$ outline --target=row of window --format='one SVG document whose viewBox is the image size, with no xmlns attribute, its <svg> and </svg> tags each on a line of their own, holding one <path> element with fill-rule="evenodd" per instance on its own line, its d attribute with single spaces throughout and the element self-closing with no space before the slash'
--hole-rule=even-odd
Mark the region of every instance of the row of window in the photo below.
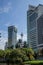
<svg viewBox="0 0 43 65">
<path fill-rule="evenodd" d="M 34 39 L 32 40 L 36 39 L 36 29 L 31 31 L 30 32 L 30 39 Z"/>
<path fill-rule="evenodd" d="M 36 46 L 36 29 L 31 31 L 30 32 L 30 40 L 32 47 Z"/>
<path fill-rule="evenodd" d="M 36 28 L 36 20 L 35 20 L 31 22 L 29 22 L 30 26 L 30 29 L 34 28 L 35 26 Z"/>
<path fill-rule="evenodd" d="M 35 11 L 30 17 L 29 15 L 29 20 L 32 21 L 36 19 L 38 15 Z"/>
<path fill-rule="evenodd" d="M 29 10 L 28 12 L 27 10 L 27 16 L 31 15 L 33 12 L 33 10 Z"/>
</svg>

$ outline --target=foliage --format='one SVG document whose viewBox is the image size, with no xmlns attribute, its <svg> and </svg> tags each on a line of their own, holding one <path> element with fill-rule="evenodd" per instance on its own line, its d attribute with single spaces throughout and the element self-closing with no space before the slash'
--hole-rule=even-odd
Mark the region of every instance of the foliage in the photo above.
<svg viewBox="0 0 43 65">
<path fill-rule="evenodd" d="M 36 52 L 34 52 L 34 58 L 37 59 L 38 55 L 38 53 Z"/>
<path fill-rule="evenodd" d="M 35 65 L 43 65 L 43 60 L 36 60 L 32 61 L 28 61 L 24 62 L 24 64 L 28 64 Z"/>
<path fill-rule="evenodd" d="M 22 53 L 20 49 L 16 49 L 12 50 L 12 51 L 10 55 L 10 57 L 14 62 L 19 61 L 25 61 L 26 58 L 29 58 L 23 53 Z"/>
<path fill-rule="evenodd" d="M 31 49 L 27 48 L 18 48 L 14 49 L 10 49 L 4 50 L 0 50 L 0 57 L 4 57 L 7 63 L 8 61 L 8 63 L 10 62 L 14 63 L 13 62 L 17 64 L 21 64 L 20 65 L 24 62 L 30 60 L 34 60 L 34 51 L 30 48 Z"/>
<path fill-rule="evenodd" d="M 27 44 L 25 40 L 24 42 L 24 44 L 23 48 L 27 48 Z"/>
<path fill-rule="evenodd" d="M 16 48 L 20 48 L 20 46 L 17 42 L 15 46 Z"/>
<path fill-rule="evenodd" d="M 30 48 L 24 48 L 21 50 L 25 51 L 26 55 L 29 59 L 30 60 L 34 60 L 35 59 L 34 56 L 34 51 Z"/>
<path fill-rule="evenodd" d="M 0 50 L 0 58 L 4 58 L 5 54 L 4 56 L 5 53 L 4 50 Z"/>
</svg>

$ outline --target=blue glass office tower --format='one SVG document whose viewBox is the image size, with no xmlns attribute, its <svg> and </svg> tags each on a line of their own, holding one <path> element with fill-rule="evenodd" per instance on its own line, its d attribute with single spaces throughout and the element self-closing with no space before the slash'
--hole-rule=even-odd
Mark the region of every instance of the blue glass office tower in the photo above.
<svg viewBox="0 0 43 65">
<path fill-rule="evenodd" d="M 14 26 L 9 26 L 8 29 L 8 48 L 13 48 L 14 50 L 15 47 L 16 42 L 17 44 L 17 28 Z"/>
<path fill-rule="evenodd" d="M 27 40 L 28 46 L 34 49 L 35 50 L 39 49 L 40 47 L 40 49 L 43 48 L 43 5 L 39 4 L 37 7 L 30 5 L 29 4 L 29 8 L 27 12 Z"/>
</svg>

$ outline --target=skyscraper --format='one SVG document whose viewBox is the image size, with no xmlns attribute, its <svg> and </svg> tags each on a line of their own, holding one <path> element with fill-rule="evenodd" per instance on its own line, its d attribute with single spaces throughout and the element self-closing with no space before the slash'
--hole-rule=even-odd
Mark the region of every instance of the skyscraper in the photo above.
<svg viewBox="0 0 43 65">
<path fill-rule="evenodd" d="M 39 49 L 43 48 L 43 5 L 39 4 L 36 8 L 36 6 L 29 5 L 29 8 L 27 12 L 27 42 L 29 46 L 30 47 L 34 49 L 36 49 L 34 50 L 41 48 Z"/>
<path fill-rule="evenodd" d="M 8 29 L 8 48 L 13 48 L 14 50 L 15 47 L 16 42 L 17 44 L 17 28 L 14 26 L 9 26 Z"/>
</svg>

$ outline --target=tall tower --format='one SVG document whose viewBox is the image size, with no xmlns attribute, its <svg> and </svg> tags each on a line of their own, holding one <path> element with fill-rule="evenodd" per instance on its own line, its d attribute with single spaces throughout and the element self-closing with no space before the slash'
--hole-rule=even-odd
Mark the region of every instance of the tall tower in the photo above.
<svg viewBox="0 0 43 65">
<path fill-rule="evenodd" d="M 29 10 L 27 12 L 27 42 L 29 46 L 30 47 L 36 50 L 36 49 L 43 48 L 43 5 L 40 4 L 36 7 L 31 5 L 29 6 Z"/>
<path fill-rule="evenodd" d="M 21 33 L 21 39 L 23 43 L 23 33 Z"/>
<path fill-rule="evenodd" d="M 16 42 L 17 44 L 17 28 L 14 26 L 9 26 L 8 29 L 8 48 L 13 48 L 14 50 L 15 47 Z"/>
</svg>

